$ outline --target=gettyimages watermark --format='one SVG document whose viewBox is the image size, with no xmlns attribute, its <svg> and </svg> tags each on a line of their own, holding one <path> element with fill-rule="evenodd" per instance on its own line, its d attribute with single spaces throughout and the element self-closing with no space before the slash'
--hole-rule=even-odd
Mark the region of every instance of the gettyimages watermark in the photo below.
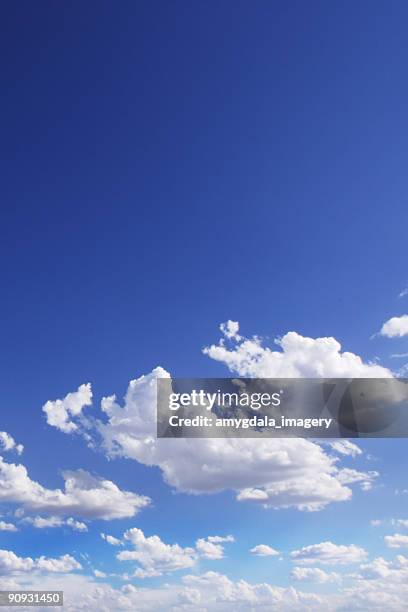
<svg viewBox="0 0 408 612">
<path fill-rule="evenodd" d="M 325 379 L 248 379 L 240 378 L 200 379 L 160 378 L 157 382 L 157 437 L 182 437 L 299 437 L 322 438 L 379 437 L 408 437 L 408 379 L 385 378 L 379 379 Z"/>
</svg>

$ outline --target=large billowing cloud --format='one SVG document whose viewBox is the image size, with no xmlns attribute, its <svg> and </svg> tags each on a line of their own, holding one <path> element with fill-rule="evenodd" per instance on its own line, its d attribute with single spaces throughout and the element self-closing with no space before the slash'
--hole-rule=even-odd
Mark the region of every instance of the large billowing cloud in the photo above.
<svg viewBox="0 0 408 612">
<path fill-rule="evenodd" d="M 135 516 L 138 511 L 149 504 L 149 498 L 127 491 L 123 491 L 113 482 L 102 478 L 96 477 L 83 470 L 63 472 L 65 483 L 64 489 L 47 489 L 29 477 L 26 467 L 21 464 L 6 463 L 0 456 L 0 502 L 7 502 L 17 504 L 28 512 L 38 512 L 58 516 L 80 516 L 91 519 L 101 519 L 108 520 Z"/>
<path fill-rule="evenodd" d="M 74 425 L 71 431 L 81 430 L 86 437 L 97 430 L 101 439 L 99 443 L 109 457 L 119 456 L 133 459 L 148 466 L 159 466 L 166 482 L 179 491 L 192 494 L 209 494 L 228 489 L 234 491 L 238 501 L 248 501 L 260 503 L 266 507 L 282 508 L 293 507 L 303 510 L 320 510 L 330 503 L 349 500 L 352 495 L 351 484 L 359 482 L 367 490 L 377 474 L 373 472 L 367 474 L 352 469 L 342 470 L 337 459 L 325 451 L 322 446 L 305 439 L 212 439 L 208 438 L 182 439 L 156 439 L 156 378 L 170 378 L 169 372 L 159 367 L 150 374 L 131 381 L 121 407 L 114 395 L 103 398 L 101 407 L 106 419 L 82 421 L 79 410 L 76 424 L 71 410 L 70 422 Z M 391 376 L 392 372 L 376 364 L 365 363 L 357 355 L 341 351 L 341 345 L 333 338 L 305 338 L 291 331 L 279 341 L 279 350 L 274 351 L 264 346 L 258 337 L 247 339 L 238 334 L 239 324 L 230 320 L 220 327 L 224 336 L 219 343 L 204 350 L 207 355 L 222 362 L 233 372 L 240 375 L 261 377 L 322 376 L 328 377 Z M 333 445 L 333 450 L 351 455 L 358 453 L 355 446 Z M 48 407 L 56 402 L 47 402 Z"/>
<path fill-rule="evenodd" d="M 304 439 L 212 439 L 208 438 L 190 439 L 156 439 L 156 377 L 170 377 L 164 369 L 158 368 L 150 374 L 130 382 L 123 407 L 117 403 L 115 396 L 104 398 L 102 408 L 109 420 L 105 423 L 99 421 L 98 427 L 104 449 L 109 456 L 121 456 L 134 459 L 148 466 L 159 466 L 162 470 L 165 481 L 177 490 L 192 494 L 213 493 L 227 489 L 235 490 L 238 501 L 250 500 L 274 507 L 296 507 L 300 509 L 318 510 L 333 501 L 344 501 L 351 498 L 352 492 L 348 486 L 350 475 L 343 474 L 335 458 L 325 453 L 321 446 Z M 374 476 L 353 471 L 353 481 L 368 482 Z"/>
</svg>

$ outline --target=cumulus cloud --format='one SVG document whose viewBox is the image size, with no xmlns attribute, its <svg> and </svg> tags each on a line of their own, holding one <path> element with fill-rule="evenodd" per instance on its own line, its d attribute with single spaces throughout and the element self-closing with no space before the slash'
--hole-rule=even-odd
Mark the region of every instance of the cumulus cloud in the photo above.
<svg viewBox="0 0 408 612">
<path fill-rule="evenodd" d="M 230 489 L 235 492 L 237 501 L 259 503 L 265 507 L 278 508 L 294 507 L 300 510 L 320 510 L 331 503 L 350 500 L 352 496 L 351 484 L 359 483 L 362 488 L 370 488 L 375 473 L 351 472 L 342 471 L 337 458 L 328 455 L 320 445 L 305 439 L 216 439 L 210 438 L 156 439 L 156 378 L 171 378 L 169 373 L 158 366 L 152 373 L 130 381 L 122 407 L 113 394 L 102 399 L 101 407 L 105 418 L 79 422 L 79 430 L 86 436 L 94 436 L 94 446 L 101 446 L 109 457 L 126 457 L 148 466 L 159 466 L 167 484 L 179 491 L 191 494 L 210 494 Z M 390 371 L 377 364 L 366 363 L 358 356 L 348 352 L 342 352 L 340 344 L 333 338 L 306 338 L 294 332 L 287 333 L 278 343 L 279 349 L 274 351 L 264 346 L 258 337 L 247 339 L 238 334 L 239 326 L 237 322 L 229 321 L 220 327 L 224 336 L 218 344 L 203 350 L 208 356 L 222 362 L 234 373 L 245 376 L 273 377 L 314 376 L 341 377 L 376 377 L 393 376 Z M 357 455 L 357 447 L 351 443 L 337 445 L 337 453 Z"/>
<path fill-rule="evenodd" d="M 19 456 L 21 455 L 25 447 L 21 444 L 17 444 L 12 436 L 6 432 L 0 430 L 0 450 L 7 451 L 15 450 Z"/>
<path fill-rule="evenodd" d="M 402 555 L 398 555 L 394 561 L 387 561 L 382 557 L 378 557 L 369 563 L 361 565 L 359 569 L 359 574 L 362 579 L 371 580 L 390 578 L 394 581 L 397 580 L 407 580 L 408 576 L 408 559 Z"/>
<path fill-rule="evenodd" d="M 26 572 L 39 571 L 64 573 L 83 568 L 72 556 L 67 554 L 57 558 L 49 558 L 42 556 L 36 559 L 29 557 L 20 557 L 12 551 L 0 549 L 0 575 L 12 574 L 18 572 Z"/>
<path fill-rule="evenodd" d="M 399 317 L 393 317 L 386 321 L 383 325 L 380 331 L 380 334 L 389 338 L 402 337 L 408 335 L 408 315 L 403 315 Z"/>
<path fill-rule="evenodd" d="M 240 336 L 231 338 L 230 346 L 227 346 L 223 337 L 217 344 L 206 347 L 203 352 L 211 358 L 224 364 L 233 372 L 241 376 L 265 378 L 298 378 L 331 377 L 346 378 L 361 377 L 365 378 L 388 377 L 393 376 L 391 371 L 375 363 L 366 363 L 357 355 L 346 351 L 342 352 L 340 343 L 334 337 L 308 338 L 293 331 L 274 341 L 280 350 L 273 350 L 267 346 L 263 346 L 262 339 L 256 336 L 249 338 Z M 225 338 L 230 338 L 222 328 Z"/>
<path fill-rule="evenodd" d="M 116 589 L 102 581 L 87 576 L 70 574 L 45 575 L 26 574 L 17 578 L 13 588 L 59 590 L 64 590 L 64 611 L 75 612 L 79 610 L 86 610 L 90 612 L 115 611 L 162 612 L 181 610 L 192 612 L 224 612 L 228 610 L 276 610 L 287 612 L 327 611 L 326 601 L 318 595 L 303 592 L 291 587 L 284 588 L 267 583 L 251 583 L 244 580 L 234 581 L 222 574 L 210 571 L 203 574 L 185 576 L 177 583 L 165 584 L 155 588 L 139 588 L 127 583 L 120 589 Z"/>
<path fill-rule="evenodd" d="M 78 429 L 78 425 L 73 421 L 71 417 L 78 417 L 81 413 L 83 408 L 92 404 L 92 394 L 91 383 L 80 385 L 77 391 L 69 393 L 62 399 L 58 399 L 53 401 L 47 401 L 42 408 L 46 415 L 47 423 L 65 433 L 72 433 Z"/>
<path fill-rule="evenodd" d="M 6 522 L 2 520 L 0 520 L 0 531 L 8 531 L 13 532 L 17 531 L 17 527 L 14 524 Z"/>
<path fill-rule="evenodd" d="M 134 561 L 139 565 L 133 573 L 134 577 L 142 578 L 163 575 L 179 570 L 193 567 L 199 559 L 218 560 L 224 558 L 224 544 L 234 542 L 234 537 L 230 535 L 226 536 L 215 535 L 197 539 L 194 547 L 182 547 L 178 544 L 168 544 L 162 541 L 160 537 L 156 535 L 147 537 L 139 528 L 133 528 L 124 532 L 122 540 L 101 534 L 102 538 L 113 545 L 130 544 L 132 549 L 123 550 L 116 555 L 118 561 Z"/>
<path fill-rule="evenodd" d="M 216 543 L 230 542 L 234 542 L 235 540 L 234 536 L 230 535 L 225 536 L 221 536 L 215 535 L 217 536 L 208 536 L 207 539 L 209 542 Z"/>
<path fill-rule="evenodd" d="M 292 578 L 297 581 L 302 581 L 311 582 L 319 584 L 331 583 L 335 583 L 341 581 L 341 577 L 338 573 L 334 572 L 327 573 L 319 568 L 299 567 L 294 567 L 291 573 Z"/>
<path fill-rule="evenodd" d="M 226 537 L 214 536 L 209 536 L 207 539 L 201 538 L 196 541 L 196 549 L 200 557 L 207 559 L 215 560 L 220 559 L 224 557 L 224 546 L 221 544 L 225 542 L 231 542 L 235 539 L 231 536 Z"/>
<path fill-rule="evenodd" d="M 85 523 L 78 521 L 71 517 L 64 519 L 60 517 L 56 516 L 43 517 L 39 516 L 33 517 L 25 517 L 22 522 L 30 524 L 34 527 L 38 529 L 43 529 L 60 527 L 65 526 L 69 527 L 75 531 L 80 531 L 84 532 L 89 530 Z"/>
<path fill-rule="evenodd" d="M 131 381 L 126 394 L 123 408 L 117 401 L 115 396 L 105 397 L 102 402 L 102 409 L 107 417 L 107 422 L 97 421 L 96 426 L 102 440 L 102 445 L 109 457 L 119 456 L 133 459 L 148 466 L 158 466 L 162 470 L 165 481 L 177 490 L 193 494 L 214 493 L 227 489 L 235 490 L 238 501 L 251 501 L 275 508 L 295 507 L 302 510 L 319 510 L 331 502 L 345 501 L 351 498 L 352 490 L 339 478 L 340 470 L 335 459 L 327 455 L 319 445 L 304 439 L 213 439 L 208 438 L 156 439 L 156 379 L 171 377 L 163 368 L 156 368 L 152 373 Z"/>
<path fill-rule="evenodd" d="M 109 544 L 113 546 L 118 546 L 122 544 L 122 541 L 119 539 L 111 535 L 103 533 L 100 533 L 102 539 L 103 539 Z"/>
<path fill-rule="evenodd" d="M 93 573 L 96 578 L 105 578 L 107 577 L 106 573 L 103 572 L 99 570 L 95 569 Z"/>
<path fill-rule="evenodd" d="M 389 548 L 408 548 L 408 535 L 405 535 L 396 533 L 396 534 L 384 537 L 384 540 L 386 544 Z"/>
<path fill-rule="evenodd" d="M 263 544 L 259 544 L 249 550 L 251 554 L 257 556 L 275 556 L 279 554 L 279 552 L 273 548 L 268 545 Z"/>
<path fill-rule="evenodd" d="M 192 567 L 196 561 L 196 551 L 191 547 L 184 548 L 176 544 L 166 544 L 156 535 L 146 537 L 141 529 L 135 528 L 127 530 L 124 534 L 124 539 L 134 548 L 131 550 L 123 550 L 117 554 L 117 559 L 121 561 L 136 561 L 140 567 L 135 571 L 134 575 L 141 578 L 154 576 L 158 576 L 178 570 Z"/>
<path fill-rule="evenodd" d="M 238 333 L 239 331 L 239 323 L 236 321 L 228 320 L 227 322 L 223 323 L 221 323 L 220 328 L 219 328 L 225 337 L 229 339 L 234 339 L 238 341 L 241 339 L 241 335 L 240 337 Z"/>
<path fill-rule="evenodd" d="M 355 545 L 337 545 L 329 541 L 326 541 L 321 543 L 307 546 L 295 551 L 291 552 L 291 558 L 297 563 L 304 565 L 319 563 L 330 565 L 343 565 L 363 562 L 367 556 L 367 552 L 363 549 Z"/>
<path fill-rule="evenodd" d="M 25 510 L 31 512 L 39 512 L 56 516 L 81 516 L 85 518 L 109 520 L 117 518 L 126 518 L 135 516 L 137 512 L 149 504 L 149 498 L 127 491 L 123 491 L 113 482 L 90 474 L 83 470 L 62 472 L 65 483 L 64 490 L 58 489 L 48 489 L 30 478 L 24 465 L 7 463 L 0 456 L 0 502 L 6 502 L 18 504 Z"/>
</svg>

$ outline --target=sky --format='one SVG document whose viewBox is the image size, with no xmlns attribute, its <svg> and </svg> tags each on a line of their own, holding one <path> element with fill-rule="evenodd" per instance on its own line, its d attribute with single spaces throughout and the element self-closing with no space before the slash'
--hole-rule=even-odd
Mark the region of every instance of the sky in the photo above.
<svg viewBox="0 0 408 612">
<path fill-rule="evenodd" d="M 408 365 L 407 182 L 407 5 L 403 2 L 265 2 L 139 2 L 20 1 L 1 4 L 2 152 L 0 266 L 3 296 L 0 302 L 2 395 L 0 450 L 0 587 L 48 585 L 66 592 L 66 609 L 145 610 L 224 610 L 263 606 L 281 610 L 402 610 L 408 574 L 408 526 L 405 439 L 367 440 L 333 446 L 306 441 L 279 440 L 256 446 L 252 440 L 221 441 L 153 440 L 155 377 L 290 376 L 404 376 Z M 239 321 L 239 336 L 222 338 L 221 323 Z"/>
</svg>

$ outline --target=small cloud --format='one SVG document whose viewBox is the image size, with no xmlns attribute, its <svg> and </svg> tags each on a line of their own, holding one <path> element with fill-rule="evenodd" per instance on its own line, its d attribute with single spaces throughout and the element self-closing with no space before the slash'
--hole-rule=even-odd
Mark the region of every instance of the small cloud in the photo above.
<svg viewBox="0 0 408 612">
<path fill-rule="evenodd" d="M 107 576 L 107 574 L 99 570 L 95 569 L 93 573 L 96 578 L 106 578 Z"/>
<path fill-rule="evenodd" d="M 55 427 L 61 431 L 68 434 L 78 429 L 77 424 L 72 421 L 70 417 L 76 417 L 80 416 L 83 408 L 92 405 L 92 393 L 91 384 L 87 383 L 79 386 L 77 391 L 69 393 L 62 399 L 58 399 L 53 401 L 47 401 L 42 408 L 46 415 L 47 423 L 51 426 Z"/>
<path fill-rule="evenodd" d="M 233 339 L 239 341 L 242 337 L 238 334 L 239 330 L 239 322 L 230 320 L 226 321 L 228 322 L 222 323 L 221 322 L 220 329 L 221 331 L 225 337 L 231 340 Z"/>
<path fill-rule="evenodd" d="M 342 440 L 337 440 L 330 443 L 331 448 L 335 451 L 343 455 L 350 456 L 354 458 L 358 455 L 362 454 L 362 450 L 354 443 L 346 439 Z"/>
<path fill-rule="evenodd" d="M 8 531 L 13 532 L 17 531 L 17 527 L 14 524 L 5 522 L 1 520 L 0 521 L 0 531 Z"/>
<path fill-rule="evenodd" d="M 383 325 L 379 333 L 383 336 L 390 338 L 396 338 L 403 337 L 408 335 L 408 315 L 403 315 L 399 317 L 393 317 L 386 321 Z"/>
<path fill-rule="evenodd" d="M 122 545 L 122 541 L 119 539 L 115 537 L 108 534 L 102 533 L 100 533 L 102 539 L 103 539 L 109 544 L 113 546 L 117 546 Z"/>
<path fill-rule="evenodd" d="M 12 451 L 12 450 L 16 451 L 18 455 L 21 455 L 25 447 L 21 444 L 17 444 L 12 436 L 6 432 L 0 430 L 0 449 L 4 451 Z"/>
<path fill-rule="evenodd" d="M 275 556 L 279 555 L 279 552 L 273 548 L 268 545 L 262 544 L 260 544 L 250 549 L 250 553 L 255 556 L 263 556 L 261 557 L 270 556 Z"/>
<path fill-rule="evenodd" d="M 384 540 L 386 544 L 389 548 L 408 548 L 408 535 L 403 535 L 398 533 L 393 535 L 384 537 Z"/>
<path fill-rule="evenodd" d="M 406 288 L 405 288 L 399 293 L 398 298 L 403 298 L 407 296 L 408 294 L 408 287 Z"/>
</svg>

